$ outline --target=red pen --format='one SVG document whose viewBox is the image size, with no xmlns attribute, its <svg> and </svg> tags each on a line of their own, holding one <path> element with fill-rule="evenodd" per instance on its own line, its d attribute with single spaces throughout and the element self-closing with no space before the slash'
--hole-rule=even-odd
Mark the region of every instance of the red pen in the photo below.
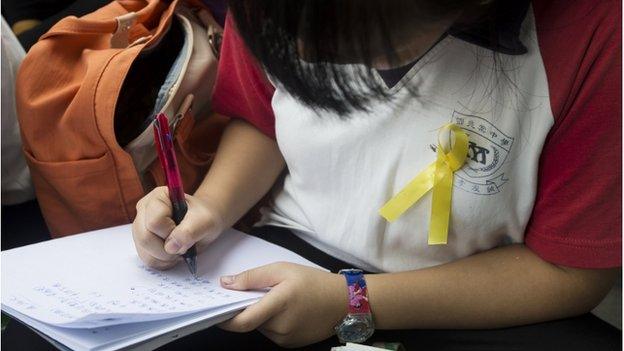
<svg viewBox="0 0 624 351">
<path fill-rule="evenodd" d="M 176 225 L 180 223 L 188 210 L 179 170 L 174 150 L 172 134 L 169 129 L 168 120 L 165 114 L 161 113 L 155 117 L 153 122 L 155 143 L 157 150 L 159 159 L 163 169 L 173 210 L 171 214 Z M 196 271 L 196 247 L 194 245 L 182 255 L 192 275 L 197 278 Z"/>
</svg>

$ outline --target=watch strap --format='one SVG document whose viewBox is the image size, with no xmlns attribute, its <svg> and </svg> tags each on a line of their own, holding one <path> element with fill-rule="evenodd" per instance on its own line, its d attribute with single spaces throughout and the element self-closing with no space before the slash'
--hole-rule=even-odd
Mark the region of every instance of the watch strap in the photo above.
<svg viewBox="0 0 624 351">
<path fill-rule="evenodd" d="M 368 300 L 368 296 L 366 283 L 362 270 L 350 269 L 347 270 L 341 270 L 339 273 L 344 275 L 347 283 L 348 291 L 348 314 L 372 314 Z"/>
</svg>

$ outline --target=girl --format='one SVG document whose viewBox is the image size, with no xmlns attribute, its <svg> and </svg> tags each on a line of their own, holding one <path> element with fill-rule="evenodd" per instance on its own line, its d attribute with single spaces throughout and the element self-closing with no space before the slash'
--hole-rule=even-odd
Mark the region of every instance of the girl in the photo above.
<svg viewBox="0 0 624 351">
<path fill-rule="evenodd" d="M 240 290 L 272 288 L 261 300 L 221 326 L 228 331 L 247 332 L 256 329 L 281 346 L 302 346 L 321 341 L 336 333 L 347 341 L 364 341 L 374 329 L 489 329 L 524 325 L 581 315 L 598 304 L 613 284 L 621 259 L 620 2 L 596 1 L 370 0 L 232 0 L 224 34 L 218 80 L 213 101 L 215 110 L 235 118 L 228 127 L 211 170 L 196 194 L 187 197 L 189 212 L 177 228 L 171 219 L 171 207 L 164 188 L 156 189 L 140 201 L 133 228 L 138 254 L 148 265 L 166 270 L 194 243 L 205 245 L 234 223 L 273 187 L 273 192 L 253 233 L 301 252 L 334 271 L 340 268 L 358 268 L 375 274 L 338 274 L 280 262 L 221 279 L 223 287 Z M 464 134 L 466 150 L 454 172 L 449 212 L 448 235 L 432 227 L 441 208 L 433 205 L 431 191 L 398 211 L 387 211 L 394 198 L 424 169 L 458 145 Z M 520 335 L 509 329 L 496 348 L 545 345 L 539 325 Z M 579 322 L 572 327 L 554 323 L 553 330 L 583 349 Z M 496 345 L 495 332 L 481 331 L 476 349 Z M 365 316 L 360 320 L 352 314 L 358 305 Z M 601 338 L 591 339 L 593 348 L 600 348 Z M 349 330 L 349 317 L 361 330 Z M 442 127 L 452 125 L 450 134 Z"/>
</svg>

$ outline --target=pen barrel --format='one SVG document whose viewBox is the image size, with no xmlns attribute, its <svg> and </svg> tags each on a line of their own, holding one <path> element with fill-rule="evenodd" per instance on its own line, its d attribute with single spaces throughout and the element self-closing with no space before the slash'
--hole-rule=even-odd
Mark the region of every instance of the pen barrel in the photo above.
<svg viewBox="0 0 624 351">
<path fill-rule="evenodd" d="M 175 224 L 179 225 L 181 221 L 182 221 L 186 214 L 188 209 L 185 201 L 173 201 L 172 204 L 173 209 L 172 214 L 172 218 Z"/>
<path fill-rule="evenodd" d="M 196 251 L 196 246 L 194 245 L 192 245 L 183 255 L 184 258 L 189 258 L 194 259 L 192 258 L 196 257 L 197 252 Z"/>
<path fill-rule="evenodd" d="M 184 200 L 180 201 L 173 201 L 172 204 L 173 209 L 172 214 L 173 219 L 176 225 L 177 225 L 182 221 L 185 216 L 188 209 L 186 202 Z M 194 244 L 183 254 L 184 260 L 190 259 L 193 263 L 189 263 L 187 260 L 187 264 L 195 266 L 194 265 L 194 261 L 196 256 L 196 248 Z M 191 269 L 191 273 L 195 271 L 195 268 L 189 268 Z"/>
</svg>

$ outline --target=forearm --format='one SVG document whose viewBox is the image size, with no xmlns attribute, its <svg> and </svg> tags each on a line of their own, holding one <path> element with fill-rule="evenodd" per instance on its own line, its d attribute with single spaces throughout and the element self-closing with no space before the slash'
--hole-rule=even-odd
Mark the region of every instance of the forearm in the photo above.
<svg viewBox="0 0 624 351">
<path fill-rule="evenodd" d="M 275 141 L 263 134 L 253 126 L 243 121 L 235 119 L 230 122 L 226 128 L 213 163 L 204 180 L 194 195 L 209 201 L 219 210 L 226 227 L 231 226 L 265 195 L 274 184 L 284 167 L 284 161 Z"/>
<path fill-rule="evenodd" d="M 576 315 L 589 311 L 601 300 L 612 285 L 617 270 L 586 270 L 563 268 L 544 261 L 523 245 L 513 245 L 484 252 L 446 264 L 426 269 L 400 273 L 368 275 L 367 280 L 370 302 L 377 328 L 383 329 L 430 328 L 494 328 L 526 324 Z"/>
</svg>

